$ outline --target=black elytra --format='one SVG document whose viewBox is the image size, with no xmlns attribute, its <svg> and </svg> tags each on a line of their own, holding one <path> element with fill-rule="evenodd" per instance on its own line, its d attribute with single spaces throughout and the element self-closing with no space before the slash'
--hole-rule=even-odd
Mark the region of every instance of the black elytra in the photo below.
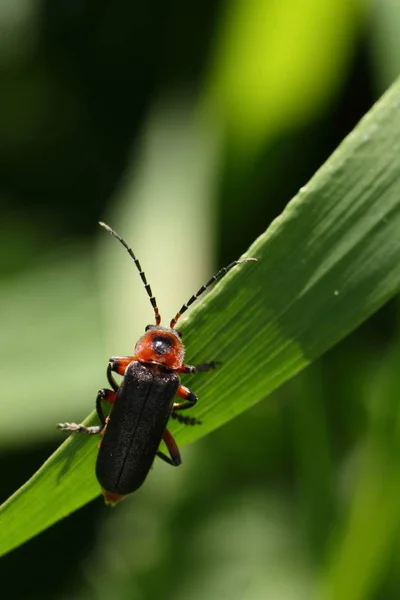
<svg viewBox="0 0 400 600">
<path fill-rule="evenodd" d="M 116 494 L 125 495 L 132 493 L 142 485 L 151 467 L 161 442 L 164 431 L 171 414 L 174 398 L 180 383 L 179 376 L 173 372 L 161 372 L 155 375 L 145 366 L 138 362 L 133 362 L 127 368 L 107 425 L 106 433 L 100 446 L 96 466 L 96 476 L 103 489 Z"/>
</svg>

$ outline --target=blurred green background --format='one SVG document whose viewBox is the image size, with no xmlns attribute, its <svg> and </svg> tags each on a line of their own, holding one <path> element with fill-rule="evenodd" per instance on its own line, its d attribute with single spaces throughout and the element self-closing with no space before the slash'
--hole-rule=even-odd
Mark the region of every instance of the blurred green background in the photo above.
<svg viewBox="0 0 400 600">
<path fill-rule="evenodd" d="M 152 316 L 148 301 L 127 258 L 96 225 L 101 218 L 124 234 L 145 267 L 163 314 L 170 317 L 215 269 L 240 255 L 306 182 L 400 72 L 400 4 L 392 0 L 250 0 L 174 2 L 3 0 L 0 4 L 0 290 L 1 322 L 0 351 L 1 410 L 0 433 L 1 502 L 25 482 L 63 440 L 54 423 L 81 419 L 92 410 L 97 390 L 104 385 L 108 356 L 127 354 Z M 183 452 L 184 465 L 177 472 L 157 463 L 143 489 L 114 510 L 107 509 L 100 498 L 5 557 L 0 562 L 1 589 L 18 599 L 143 599 L 348 600 L 400 598 L 400 472 L 395 459 L 399 448 L 399 303 L 397 298 L 329 353 L 256 407 Z"/>
</svg>

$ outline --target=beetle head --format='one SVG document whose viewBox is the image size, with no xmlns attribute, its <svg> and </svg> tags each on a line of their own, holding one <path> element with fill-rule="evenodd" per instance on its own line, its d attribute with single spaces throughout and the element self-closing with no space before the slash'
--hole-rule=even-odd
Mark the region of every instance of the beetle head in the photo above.
<svg viewBox="0 0 400 600">
<path fill-rule="evenodd" d="M 138 341 L 135 348 L 135 356 L 139 361 L 160 364 L 171 370 L 177 369 L 182 365 L 184 356 L 184 347 L 180 337 L 180 333 L 172 329 L 162 327 L 153 325 L 148 325 L 144 335 Z"/>
</svg>

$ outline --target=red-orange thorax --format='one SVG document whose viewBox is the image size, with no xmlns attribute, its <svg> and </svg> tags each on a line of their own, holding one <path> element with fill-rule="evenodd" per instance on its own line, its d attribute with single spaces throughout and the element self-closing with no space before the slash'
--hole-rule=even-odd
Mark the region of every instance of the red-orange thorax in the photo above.
<svg viewBox="0 0 400 600">
<path fill-rule="evenodd" d="M 156 326 L 149 326 L 147 331 L 138 341 L 135 348 L 135 357 L 139 362 L 160 364 L 172 370 L 179 368 L 182 365 L 185 351 L 183 344 L 178 334 L 175 330 Z"/>
</svg>

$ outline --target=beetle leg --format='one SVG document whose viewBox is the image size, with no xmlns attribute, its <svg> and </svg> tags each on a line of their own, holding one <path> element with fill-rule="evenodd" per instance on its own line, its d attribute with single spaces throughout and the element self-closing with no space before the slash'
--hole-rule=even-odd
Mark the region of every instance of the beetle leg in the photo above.
<svg viewBox="0 0 400 600">
<path fill-rule="evenodd" d="M 190 408 L 195 405 L 198 399 L 196 395 L 188 388 L 182 385 L 180 385 L 177 392 L 178 396 L 186 400 L 186 402 L 178 403 L 175 402 L 173 405 L 173 410 L 181 410 Z"/>
<path fill-rule="evenodd" d="M 170 416 L 170 418 L 176 420 L 180 423 L 187 425 L 200 425 L 203 423 L 197 419 L 197 418 L 184 415 L 177 413 L 173 410 Z"/>
<path fill-rule="evenodd" d="M 110 384 L 113 388 L 115 384 L 118 390 L 118 384 L 114 380 L 111 375 L 111 371 L 123 376 L 128 365 L 132 362 L 136 360 L 135 356 L 125 356 L 119 357 L 111 357 L 109 361 L 109 368 L 106 373 L 110 372 L 110 376 L 112 380 L 109 379 Z"/>
<path fill-rule="evenodd" d="M 194 417 L 185 416 L 181 415 L 176 412 L 178 410 L 182 410 L 190 408 L 195 405 L 198 399 L 196 395 L 188 388 L 182 385 L 180 385 L 178 389 L 177 394 L 179 397 L 184 398 L 186 402 L 173 404 L 173 409 L 170 416 L 174 419 L 181 423 L 188 425 L 192 425 L 201 424 L 201 422 Z"/>
<path fill-rule="evenodd" d="M 172 466 L 179 466 L 181 463 L 181 459 L 179 450 L 177 445 L 171 433 L 166 428 L 163 434 L 163 440 L 167 447 L 170 457 L 169 457 L 161 451 L 157 451 L 157 456 Z"/>
<path fill-rule="evenodd" d="M 210 361 L 212 362 L 203 363 L 196 365 L 194 365 L 196 372 L 205 372 L 216 369 L 218 366 L 222 364 L 221 361 Z"/>
<path fill-rule="evenodd" d="M 113 371 L 118 374 L 123 376 L 128 365 L 135 360 L 135 357 L 111 357 L 107 369 L 107 378 L 112 389 L 116 392 L 119 388 L 119 384 L 115 380 L 112 374 Z"/>
<path fill-rule="evenodd" d="M 101 389 L 98 393 L 96 400 L 96 411 L 100 421 L 104 427 L 106 422 L 106 418 L 103 411 L 101 403 L 105 401 L 109 403 L 114 403 L 116 398 L 116 391 L 105 389 Z"/>
<path fill-rule="evenodd" d="M 197 372 L 206 372 L 214 369 L 222 363 L 219 361 L 212 361 L 208 363 L 204 363 L 197 365 L 183 365 L 175 371 L 179 373 L 189 374 L 193 374 Z"/>
<path fill-rule="evenodd" d="M 114 391 L 117 391 L 119 387 L 118 383 L 115 380 L 112 374 L 112 366 L 111 361 L 110 361 L 107 368 L 107 378 L 110 385 Z"/>
<path fill-rule="evenodd" d="M 96 409 L 101 425 L 93 426 L 86 426 L 82 424 L 70 423 L 58 423 L 56 428 L 66 431 L 77 433 L 84 433 L 90 435 L 95 435 L 103 432 L 106 424 L 106 418 L 104 415 L 101 404 L 102 401 L 106 401 L 114 404 L 116 396 L 116 392 L 106 389 L 100 389 L 96 399 Z"/>
<path fill-rule="evenodd" d="M 58 423 L 56 427 L 64 431 L 68 431 L 76 433 L 84 433 L 90 435 L 95 435 L 100 433 L 103 429 L 103 425 L 93 426 L 88 427 L 81 424 L 71 423 L 65 422 L 67 423 Z"/>
</svg>

